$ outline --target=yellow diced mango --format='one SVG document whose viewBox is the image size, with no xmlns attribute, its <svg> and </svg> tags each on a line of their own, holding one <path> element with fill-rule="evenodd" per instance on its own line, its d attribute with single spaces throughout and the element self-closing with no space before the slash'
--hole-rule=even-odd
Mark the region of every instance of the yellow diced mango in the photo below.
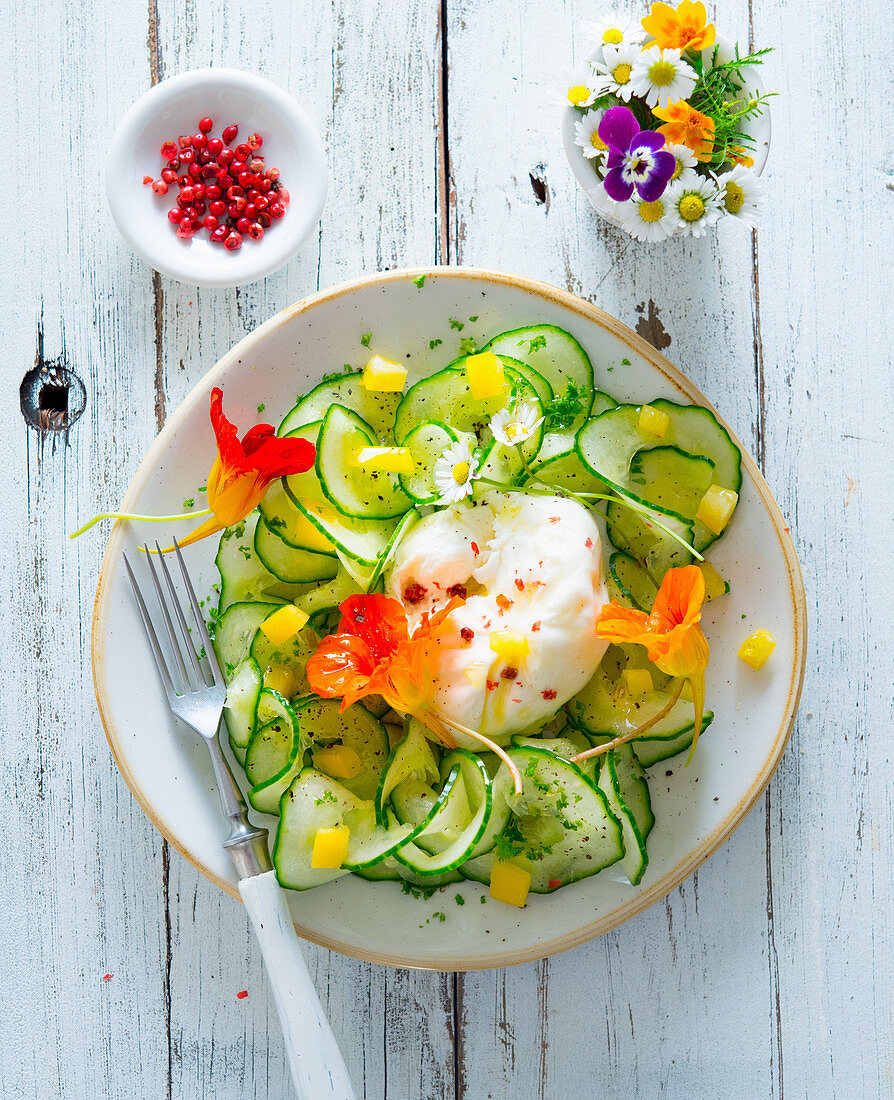
<svg viewBox="0 0 894 1100">
<path fill-rule="evenodd" d="M 628 693 L 633 696 L 643 695 L 654 691 L 654 685 L 651 670 L 644 668 L 627 668 L 621 673 Z"/>
<path fill-rule="evenodd" d="M 776 643 L 771 633 L 764 629 L 758 629 L 745 639 L 738 651 L 738 656 L 747 664 L 755 670 L 760 670 L 774 650 Z"/>
<path fill-rule="evenodd" d="M 731 490 L 712 484 L 708 489 L 700 503 L 695 517 L 699 520 L 715 534 L 720 535 L 727 525 L 738 502 L 738 494 Z"/>
<path fill-rule="evenodd" d="M 509 629 L 493 631 L 490 636 L 489 645 L 491 650 L 510 665 L 518 666 L 524 658 L 530 654 L 530 644 L 528 638 L 524 633 Z"/>
<path fill-rule="evenodd" d="M 728 591 L 726 582 L 710 562 L 706 561 L 702 561 L 698 563 L 698 568 L 702 571 L 705 581 L 705 602 L 709 601 L 723 595 Z"/>
<path fill-rule="evenodd" d="M 317 749 L 313 755 L 313 763 L 315 768 L 334 778 L 341 778 L 350 779 L 359 775 L 363 768 L 361 760 L 357 752 L 352 747 L 343 745 L 332 745 Z"/>
<path fill-rule="evenodd" d="M 360 381 L 366 390 L 378 392 L 403 392 L 407 377 L 408 371 L 398 363 L 389 360 L 376 354 L 367 362 Z"/>
<path fill-rule="evenodd" d="M 311 859 L 311 867 L 317 869 L 336 869 L 341 867 L 347 857 L 350 835 L 350 828 L 344 825 L 340 825 L 331 828 L 319 829 L 315 835 Z"/>
<path fill-rule="evenodd" d="M 490 887 L 490 895 L 492 899 L 521 908 L 525 906 L 526 900 L 531 884 L 531 874 L 523 868 L 510 862 L 496 862 L 492 868 Z"/>
<path fill-rule="evenodd" d="M 501 360 L 492 352 L 484 352 L 466 357 L 464 366 L 468 384 L 473 398 L 477 400 L 500 396 L 505 392 L 506 386 L 504 368 Z"/>
<path fill-rule="evenodd" d="M 288 604 L 276 610 L 262 622 L 260 629 L 273 646 L 281 646 L 305 626 L 308 621 L 308 615 L 293 604 Z"/>
<path fill-rule="evenodd" d="M 355 464 L 369 470 L 396 473 L 412 473 L 415 467 L 415 463 L 411 451 L 404 447 L 364 447 L 355 455 Z"/>
<path fill-rule="evenodd" d="M 298 687 L 298 675 L 296 671 L 285 666 L 279 665 L 271 665 L 266 668 L 263 674 L 263 686 L 279 692 L 284 698 L 289 699 L 294 695 Z"/>
<path fill-rule="evenodd" d="M 641 433 L 660 439 L 664 439 L 670 427 L 670 418 L 665 412 L 648 405 L 642 405 L 638 421 L 638 428 Z"/>
</svg>

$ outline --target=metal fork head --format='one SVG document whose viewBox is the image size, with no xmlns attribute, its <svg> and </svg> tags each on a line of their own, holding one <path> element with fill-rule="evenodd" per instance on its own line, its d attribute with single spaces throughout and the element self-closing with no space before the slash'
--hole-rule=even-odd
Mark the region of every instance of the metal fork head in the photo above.
<svg viewBox="0 0 894 1100">
<path fill-rule="evenodd" d="M 161 640 L 127 556 L 122 555 L 155 662 L 173 713 L 203 737 L 211 741 L 217 734 L 226 694 L 226 686 L 213 649 L 195 592 L 177 542 L 173 540 L 174 551 L 179 564 L 182 581 L 195 625 L 198 651 L 194 643 L 178 591 L 157 541 L 154 546 L 159 566 L 153 562 L 153 552 L 143 544 L 158 608 L 154 621 L 162 623 Z"/>
</svg>

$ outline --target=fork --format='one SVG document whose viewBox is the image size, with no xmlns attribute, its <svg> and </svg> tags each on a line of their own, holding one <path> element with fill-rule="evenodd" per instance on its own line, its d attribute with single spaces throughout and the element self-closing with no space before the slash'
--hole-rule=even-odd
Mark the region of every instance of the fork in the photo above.
<svg viewBox="0 0 894 1100">
<path fill-rule="evenodd" d="M 268 830 L 252 825 L 241 791 L 220 746 L 219 733 L 226 695 L 226 686 L 177 540 L 172 542 L 202 649 L 197 653 L 176 587 L 157 541 L 154 549 L 161 569 L 156 568 L 149 546 L 143 544 L 162 621 L 165 644 L 161 643 L 127 555 L 122 556 L 171 711 L 205 740 L 211 756 L 222 811 L 230 826 L 230 833 L 223 842 L 239 877 L 239 891 L 258 938 L 281 1023 L 294 1086 L 299 1100 L 356 1100 L 340 1050 L 311 981 L 283 892 L 276 879 L 267 844 Z"/>
</svg>

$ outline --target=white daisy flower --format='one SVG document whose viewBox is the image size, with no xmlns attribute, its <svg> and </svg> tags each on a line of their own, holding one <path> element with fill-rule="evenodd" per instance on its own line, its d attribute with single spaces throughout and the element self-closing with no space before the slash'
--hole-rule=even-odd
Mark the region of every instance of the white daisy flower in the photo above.
<svg viewBox="0 0 894 1100">
<path fill-rule="evenodd" d="M 450 445 L 435 463 L 433 474 L 433 479 L 440 496 L 440 502 L 444 504 L 452 504 L 460 502 L 472 493 L 474 480 L 476 476 L 477 461 L 473 455 L 472 442 L 468 439 L 462 439 Z"/>
<path fill-rule="evenodd" d="M 564 74 L 559 85 L 551 88 L 546 97 L 547 101 L 554 105 L 566 107 L 585 108 L 590 106 L 599 95 L 602 78 L 595 75 L 591 66 L 585 65 Z"/>
<path fill-rule="evenodd" d="M 757 174 L 750 168 L 737 164 L 733 169 L 719 176 L 714 176 L 718 187 L 721 207 L 724 212 L 732 215 L 751 227 L 756 229 L 760 214 L 760 202 L 763 190 L 763 186 Z"/>
<path fill-rule="evenodd" d="M 599 136 L 598 127 L 605 113 L 605 109 L 590 110 L 575 123 L 575 144 L 581 148 L 585 158 L 590 159 L 600 157 L 608 151 L 608 147 Z"/>
<path fill-rule="evenodd" d="M 581 29 L 584 35 L 594 47 L 617 46 L 624 44 L 639 44 L 646 38 L 646 32 L 642 27 L 640 21 L 629 16 L 612 12 L 598 21 L 582 23 Z"/>
<path fill-rule="evenodd" d="M 676 216 L 666 194 L 651 202 L 646 202 L 635 199 L 620 204 L 617 213 L 620 218 L 623 229 L 637 240 L 648 242 L 656 242 L 664 240 L 673 235 L 677 228 Z"/>
<path fill-rule="evenodd" d="M 696 176 L 694 181 L 680 180 L 670 185 L 662 197 L 670 207 L 675 225 L 686 235 L 694 237 L 704 237 L 707 233 L 707 228 L 714 225 L 721 215 L 720 194 L 713 178 Z"/>
<path fill-rule="evenodd" d="M 692 177 L 697 175 L 695 169 L 698 162 L 692 150 L 687 146 L 680 144 L 666 144 L 664 148 L 676 158 L 676 167 L 669 182 L 673 183 L 684 179 L 689 183 Z"/>
<path fill-rule="evenodd" d="M 639 46 L 634 44 L 624 44 L 619 47 L 605 47 L 603 51 L 604 62 L 593 65 L 597 80 L 601 82 L 597 88 L 598 94 L 611 93 L 626 102 L 630 100 L 634 89 L 631 80 L 633 70 L 640 52 Z"/>
<path fill-rule="evenodd" d="M 630 80 L 632 91 L 638 97 L 644 99 L 649 107 L 665 107 L 688 98 L 697 80 L 697 73 L 687 62 L 681 59 L 681 49 L 662 49 L 654 45 L 638 53 Z"/>
<path fill-rule="evenodd" d="M 490 427 L 495 439 L 503 445 L 512 446 L 522 443 L 530 438 L 545 419 L 542 415 L 538 418 L 539 408 L 529 401 L 520 401 L 511 413 L 508 409 L 501 410 L 492 417 Z"/>
</svg>

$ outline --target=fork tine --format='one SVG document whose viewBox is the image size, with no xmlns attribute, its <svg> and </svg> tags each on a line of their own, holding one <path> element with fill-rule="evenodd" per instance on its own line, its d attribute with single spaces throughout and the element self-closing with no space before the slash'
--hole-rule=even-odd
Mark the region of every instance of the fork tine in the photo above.
<svg viewBox="0 0 894 1100">
<path fill-rule="evenodd" d="M 170 695 L 175 694 L 168 669 L 150 617 L 137 582 L 125 552 L 123 558 L 127 572 L 135 597 L 143 624 L 147 635 L 156 665 L 166 691 Z"/>
<path fill-rule="evenodd" d="M 223 685 L 224 681 L 213 646 L 210 639 L 205 621 L 203 616 L 177 540 L 173 538 L 173 544 L 193 611 L 195 622 L 204 645 L 205 654 L 216 685 Z"/>
<path fill-rule="evenodd" d="M 144 544 L 147 563 L 149 567 L 158 602 L 162 612 L 168 637 L 179 673 L 181 690 L 186 691 L 189 685 L 187 670 L 184 663 L 171 617 L 168 608 L 148 546 Z"/>
<path fill-rule="evenodd" d="M 198 680 L 198 687 L 208 686 L 194 647 L 189 636 L 189 631 L 178 596 L 164 557 L 156 542 L 156 547 L 161 566 L 175 611 L 175 617 L 180 629 L 180 633 L 190 660 L 194 673 Z M 194 684 L 192 690 L 196 689 Z"/>
</svg>

